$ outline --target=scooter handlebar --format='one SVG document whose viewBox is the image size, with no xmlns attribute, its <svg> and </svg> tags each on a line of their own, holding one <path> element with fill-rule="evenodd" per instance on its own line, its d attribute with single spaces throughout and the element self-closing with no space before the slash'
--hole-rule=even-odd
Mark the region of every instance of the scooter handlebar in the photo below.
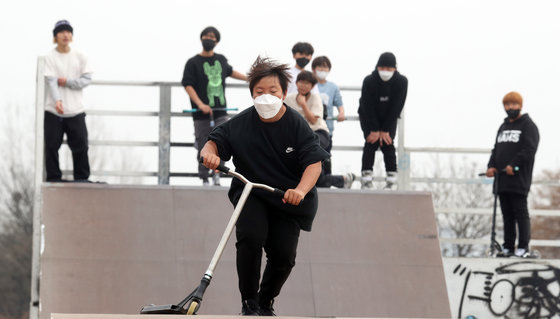
<svg viewBox="0 0 560 319">
<path fill-rule="evenodd" d="M 517 166 L 515 166 L 514 168 L 513 166 L 513 171 L 516 172 L 517 172 L 521 169 Z M 498 173 L 504 173 L 506 172 L 506 168 L 504 168 L 500 170 L 499 169 Z M 480 173 L 477 175 L 481 177 L 486 176 L 486 172 L 482 173 Z"/>
<path fill-rule="evenodd" d="M 285 191 L 281 190 L 277 188 L 274 188 L 274 189 L 273 193 L 278 195 L 279 196 L 283 198 L 285 194 Z"/>
<path fill-rule="evenodd" d="M 221 161 L 220 163 L 216 169 L 226 174 L 228 174 L 229 173 L 231 169 L 223 164 Z M 277 188 L 274 188 L 274 189 L 272 192 L 283 198 L 285 194 L 285 191 L 282 190 Z M 203 158 L 201 157 L 199 161 L 201 163 L 203 163 Z M 269 190 L 272 187 L 268 186 L 267 186 Z M 241 176 L 241 178 L 245 178 L 243 177 Z"/>
</svg>

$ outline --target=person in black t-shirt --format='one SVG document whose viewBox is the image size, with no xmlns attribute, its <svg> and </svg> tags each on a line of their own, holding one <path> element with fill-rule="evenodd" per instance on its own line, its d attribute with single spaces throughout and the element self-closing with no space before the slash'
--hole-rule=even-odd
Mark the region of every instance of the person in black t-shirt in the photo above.
<svg viewBox="0 0 560 319">
<path fill-rule="evenodd" d="M 198 150 L 197 155 L 197 161 L 200 156 L 200 150 L 206 141 L 208 136 L 214 125 L 218 125 L 228 120 L 227 112 L 223 110 L 226 106 L 225 89 L 225 81 L 226 77 L 230 76 L 236 79 L 246 81 L 247 79 L 245 75 L 235 70 L 229 65 L 225 56 L 214 52 L 214 48 L 220 40 L 220 33 L 215 27 L 207 27 L 202 31 L 200 36 L 203 48 L 202 52 L 189 59 L 186 64 L 184 70 L 183 77 L 181 82 L 190 98 L 192 108 L 200 111 L 193 113 L 193 118 L 195 134 L 195 146 Z M 198 165 L 198 175 L 203 181 L 203 185 L 209 185 L 208 178 L 210 175 L 208 169 L 201 164 Z M 219 174 L 214 174 L 214 184 L 219 186 Z M 213 108 L 221 109 L 214 111 Z"/>
<path fill-rule="evenodd" d="M 531 234 L 530 220 L 527 203 L 527 198 L 531 185 L 534 160 L 540 138 L 538 128 L 527 114 L 521 114 L 523 103 L 522 96 L 516 92 L 509 92 L 503 99 L 504 108 L 508 116 L 500 126 L 488 165 L 486 176 L 497 178 L 498 186 L 497 193 L 499 197 L 504 226 L 504 240 L 503 249 L 499 256 L 508 257 L 513 255 L 524 258 L 530 256 L 529 245 Z M 517 248 L 514 252 L 516 236 L 516 225 L 519 229 L 519 239 Z M 505 169 L 505 174 L 499 172 Z"/>
<path fill-rule="evenodd" d="M 242 315 L 274 315 L 272 305 L 294 266 L 300 229 L 310 231 L 318 206 L 317 192 L 315 185 L 321 172 L 321 161 L 328 157 L 328 153 L 320 147 L 318 139 L 306 122 L 298 113 L 284 104 L 289 78 L 286 65 L 280 65 L 259 57 L 254 63 L 248 76 L 250 89 L 255 105 L 243 111 L 227 122 L 215 128 L 210 134 L 207 142 L 201 151 L 204 166 L 215 170 L 220 162 L 232 159 L 237 171 L 252 182 L 266 184 L 286 191 L 283 198 L 262 190 L 254 189 L 249 196 L 236 224 L 237 269 L 242 303 Z M 245 184 L 234 178 L 228 194 L 230 201 L 236 206 Z M 267 263 L 261 282 L 260 277 L 262 252 L 263 248 L 267 256 Z"/>
<path fill-rule="evenodd" d="M 408 81 L 406 77 L 400 74 L 397 70 L 396 58 L 393 53 L 385 52 L 380 56 L 375 70 L 364 79 L 363 83 L 358 112 L 361 126 L 365 140 L 362 158 L 362 189 L 373 189 L 372 178 L 376 150 L 380 148 L 383 154 L 387 177 L 385 189 L 392 189 L 397 181 L 397 168 L 396 153 L 393 141 L 396 135 L 397 121 L 404 106 L 407 94 Z"/>
</svg>

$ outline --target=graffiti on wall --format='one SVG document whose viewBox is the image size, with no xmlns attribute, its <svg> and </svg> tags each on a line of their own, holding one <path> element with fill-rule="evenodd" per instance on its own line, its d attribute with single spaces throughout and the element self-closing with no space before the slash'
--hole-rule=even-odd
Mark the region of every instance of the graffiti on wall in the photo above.
<svg viewBox="0 0 560 319">
<path fill-rule="evenodd" d="M 503 264 L 490 270 L 475 270 L 459 264 L 453 269 L 453 275 L 465 278 L 457 313 L 459 318 L 560 318 L 560 269 L 545 262 L 531 261 L 520 261 Z"/>
</svg>

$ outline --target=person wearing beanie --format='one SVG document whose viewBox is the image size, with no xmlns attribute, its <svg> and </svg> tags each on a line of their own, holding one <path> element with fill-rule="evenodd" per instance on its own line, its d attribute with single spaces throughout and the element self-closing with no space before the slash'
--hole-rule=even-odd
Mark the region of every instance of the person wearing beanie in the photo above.
<svg viewBox="0 0 560 319">
<path fill-rule="evenodd" d="M 523 101 L 522 96 L 516 92 L 510 92 L 504 96 L 502 103 L 507 116 L 499 128 L 495 142 L 488 165 L 486 176 L 496 178 L 497 188 L 493 191 L 498 195 L 504 223 L 504 242 L 502 251 L 498 256 L 505 257 L 515 256 L 523 258 L 530 257 L 529 244 L 531 233 L 530 219 L 528 210 L 527 199 L 531 184 L 534 161 L 540 138 L 538 129 L 527 113 L 522 115 Z M 515 250 L 515 243 L 517 235 L 516 228 L 520 229 L 517 249 Z"/>
<path fill-rule="evenodd" d="M 185 65 L 181 82 L 189 97 L 192 109 L 197 111 L 193 113 L 193 117 L 195 136 L 195 147 L 197 150 L 197 163 L 200 158 L 200 151 L 206 142 L 209 134 L 215 126 L 219 125 L 225 122 L 229 119 L 228 114 L 225 109 L 227 107 L 225 95 L 225 79 L 230 76 L 239 80 L 246 81 L 247 77 L 243 74 L 235 70 L 229 65 L 225 56 L 214 52 L 214 48 L 219 42 L 221 38 L 219 31 L 214 27 L 211 26 L 204 28 L 200 35 L 202 47 L 202 52 L 189 59 Z M 198 165 L 198 176 L 203 182 L 204 187 L 209 185 L 210 171 L 200 163 Z M 212 172 L 214 185 L 219 186 L 219 175 Z"/>
<path fill-rule="evenodd" d="M 65 133 L 67 137 L 68 145 L 72 152 L 74 181 L 81 182 L 89 182 L 90 170 L 88 155 L 88 133 L 85 120 L 85 110 L 82 100 L 82 90 L 91 83 L 92 73 L 87 57 L 81 52 L 69 46 L 73 38 L 73 28 L 67 20 L 59 20 L 55 25 L 53 32 L 53 41 L 57 46 L 45 56 L 45 76 L 47 84 L 44 125 L 46 180 L 50 182 L 63 181 L 61 171 L 59 167 L 59 158 L 58 153 Z"/>
<path fill-rule="evenodd" d="M 390 52 L 384 52 L 379 58 L 375 69 L 370 75 L 366 76 L 363 82 L 358 111 L 361 127 L 365 140 L 362 157 L 362 189 L 373 189 L 373 168 L 376 150 L 380 148 L 383 154 L 385 167 L 387 175 L 385 189 L 393 189 L 397 181 L 397 170 L 396 151 L 393 143 L 397 128 L 397 121 L 404 106 L 407 94 L 408 81 L 406 77 L 400 74 L 397 70 L 396 56 Z"/>
</svg>

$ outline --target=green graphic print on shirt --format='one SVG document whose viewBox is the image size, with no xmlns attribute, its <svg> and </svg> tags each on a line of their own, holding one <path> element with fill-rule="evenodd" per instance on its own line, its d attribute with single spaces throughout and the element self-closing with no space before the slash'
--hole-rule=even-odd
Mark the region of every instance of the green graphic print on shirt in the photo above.
<svg viewBox="0 0 560 319">
<path fill-rule="evenodd" d="M 207 95 L 210 107 L 215 107 L 215 97 L 218 97 L 221 105 L 225 107 L 225 98 L 224 89 L 222 83 L 222 67 L 220 61 L 216 60 L 213 67 L 208 62 L 204 62 L 203 67 L 204 71 L 208 78 Z"/>
</svg>

